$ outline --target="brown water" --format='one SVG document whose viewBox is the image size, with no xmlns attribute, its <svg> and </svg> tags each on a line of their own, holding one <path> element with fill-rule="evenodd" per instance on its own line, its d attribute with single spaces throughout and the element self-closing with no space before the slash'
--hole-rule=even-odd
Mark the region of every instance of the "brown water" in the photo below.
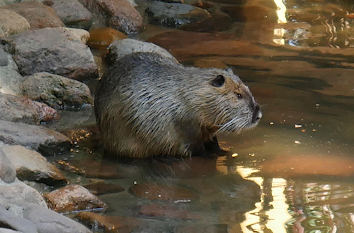
<svg viewBox="0 0 354 233">
<path fill-rule="evenodd" d="M 136 225 L 129 221 L 113 220 L 120 232 L 181 232 L 186 233 L 213 232 L 246 233 L 250 232 L 275 233 L 289 232 L 334 233 L 354 233 L 354 2 L 350 0 L 311 0 L 268 0 L 250 1 L 215 0 L 209 2 L 214 16 L 227 13 L 230 17 L 226 17 L 187 29 L 192 31 L 174 30 L 151 25 L 138 37 L 156 43 L 166 48 L 184 64 L 205 67 L 231 67 L 249 86 L 262 108 L 264 117 L 257 128 L 238 135 L 223 135 L 220 139 L 222 145 L 230 150 L 228 154 L 213 158 L 194 157 L 186 160 L 159 159 L 144 161 L 133 161 L 101 160 L 100 146 L 90 136 L 90 131 L 82 131 L 88 135 L 71 154 L 56 159 L 62 159 L 86 171 L 86 176 L 68 173 L 74 183 L 86 184 L 100 179 L 110 184 L 118 184 L 124 188 L 124 192 L 100 194 L 100 198 L 110 206 L 104 215 L 129 217 Z M 141 191 L 140 196 L 133 195 L 131 189 L 145 183 L 156 189 Z M 168 190 L 171 186 L 184 189 L 171 194 Z M 163 200 L 165 195 L 169 196 L 168 200 Z M 100 228 L 93 228 L 99 233 Z"/>
</svg>

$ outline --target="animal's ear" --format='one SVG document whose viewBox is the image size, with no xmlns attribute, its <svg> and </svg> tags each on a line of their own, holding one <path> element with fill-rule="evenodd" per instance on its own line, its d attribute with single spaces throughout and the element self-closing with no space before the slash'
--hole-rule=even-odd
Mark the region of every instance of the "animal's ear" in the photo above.
<svg viewBox="0 0 354 233">
<path fill-rule="evenodd" d="M 211 81 L 211 85 L 215 87 L 220 87 L 224 85 L 225 81 L 225 77 L 222 75 L 218 75 Z"/>
</svg>

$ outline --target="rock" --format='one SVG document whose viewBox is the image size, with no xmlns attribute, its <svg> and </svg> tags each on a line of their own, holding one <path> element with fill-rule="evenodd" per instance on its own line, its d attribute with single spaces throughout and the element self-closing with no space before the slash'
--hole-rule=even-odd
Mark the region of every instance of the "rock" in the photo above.
<svg viewBox="0 0 354 233">
<path fill-rule="evenodd" d="M 10 161 L 6 155 L 0 147 L 0 178 L 3 182 L 7 183 L 11 183 L 15 181 L 16 177 L 16 170 L 14 166 Z"/>
<path fill-rule="evenodd" d="M 31 148 L 40 151 L 44 155 L 50 155 L 54 154 L 61 153 L 68 150 L 70 145 L 69 138 L 58 132 L 46 128 L 41 126 L 18 123 L 7 121 L 0 120 L 0 141 L 1 141 L 7 144 L 16 144 Z"/>
<path fill-rule="evenodd" d="M 51 192 L 43 195 L 47 201 L 49 207 L 54 210 L 58 212 L 70 212 L 80 210 L 85 210 L 104 209 L 106 208 L 106 204 L 102 202 L 102 201 L 92 194 L 85 188 L 79 185 L 69 185 Z"/>
<path fill-rule="evenodd" d="M 176 207 L 165 205 L 151 204 L 149 205 L 144 205 L 140 207 L 139 214 L 151 217 L 170 218 L 175 219 L 186 220 L 191 219 L 195 220 L 202 219 L 202 216 L 192 213 L 184 209 L 183 209 Z"/>
<path fill-rule="evenodd" d="M 35 224 L 37 228 L 39 233 L 74 233 L 72 232 L 79 233 L 92 233 L 91 231 L 82 225 L 75 221 L 71 219 L 53 211 L 36 205 L 32 205 L 24 210 L 23 217 L 28 220 Z"/>
<path fill-rule="evenodd" d="M 2 206 L 0 206 L 0 224 L 2 227 L 6 227 L 6 230 L 2 230 L 5 228 L 0 228 L 0 233 L 11 233 L 15 232 L 30 233 L 38 233 L 37 228 L 33 223 L 21 217 L 15 215 L 10 211 L 6 209 Z"/>
<path fill-rule="evenodd" d="M 37 152 L 26 148 L 22 146 L 18 145 L 12 145 L 7 146 L 2 146 L 2 151 L 12 163 L 16 169 L 17 177 L 22 180 L 25 180 L 41 182 L 49 185 L 66 184 L 66 179 L 60 171 L 60 170 L 53 165 L 47 161 L 47 159 Z"/>
<path fill-rule="evenodd" d="M 190 190 L 183 187 L 172 185 L 165 185 L 154 183 L 141 183 L 143 184 L 138 184 L 134 185 L 130 188 L 130 192 L 134 195 L 140 198 L 144 198 L 146 199 L 153 200 L 172 201 L 177 203 L 180 202 L 190 202 L 195 200 L 198 199 L 198 195 L 194 192 Z"/>
<path fill-rule="evenodd" d="M 15 231 L 10 229 L 4 228 L 0 228 L 0 233 L 23 233 L 19 231 Z"/>
<path fill-rule="evenodd" d="M 92 22 L 92 14 L 77 0 L 49 0 L 53 3 L 51 6 L 56 12 L 57 14 L 66 26 L 70 27 L 87 29 L 91 26 Z"/>
<path fill-rule="evenodd" d="M 40 72 L 47 72 L 64 76 L 68 78 L 79 79 L 84 79 L 95 78 L 97 75 L 97 68 L 92 54 L 89 48 L 79 40 L 73 34 L 62 28 L 46 28 L 24 32 L 10 38 L 9 42 L 14 52 L 13 57 L 19 68 L 21 74 L 25 75 L 29 75 Z"/>
<path fill-rule="evenodd" d="M 159 54 L 163 56 L 171 58 L 175 60 L 175 59 L 167 50 L 152 43 L 145 42 L 137 40 L 131 39 L 125 39 L 123 40 L 119 40 L 112 43 L 109 47 L 109 52 L 107 56 L 107 60 L 112 63 L 129 54 L 137 52 L 150 52 Z"/>
<path fill-rule="evenodd" d="M 0 47 L 0 93 L 2 93 L 14 95 L 22 95 L 22 92 L 20 86 L 24 79 L 18 72 L 18 68 L 15 62 L 13 61 L 12 56 L 7 53 Z"/>
<path fill-rule="evenodd" d="M 3 37 L 7 37 L 13 34 L 16 34 L 27 30 L 31 27 L 30 26 L 28 22 L 25 18 L 13 11 L 5 9 L 0 9 L 0 38 Z"/>
<path fill-rule="evenodd" d="M 128 37 L 123 33 L 116 30 L 112 28 L 99 28 L 97 29 L 90 30 L 90 38 L 88 42 L 88 45 L 92 48 L 102 49 L 106 49 L 110 44 L 116 40 L 120 40 Z"/>
<path fill-rule="evenodd" d="M 35 29 L 49 27 L 63 27 L 64 25 L 63 23 L 52 8 L 44 5 L 42 3 L 34 1 L 27 1 L 29 2 L 24 2 L 12 4 L 5 6 L 2 7 L 2 9 L 6 9 L 11 10 L 24 17 L 29 23 L 31 27 L 31 29 Z"/>
<path fill-rule="evenodd" d="M 166 3 L 158 1 L 152 1 L 149 5 L 146 11 L 149 17 L 151 23 L 158 24 L 169 27 L 175 27 L 177 28 L 183 25 L 202 21 L 210 16 L 209 12 L 203 9 L 186 4 L 172 3 Z"/>
<path fill-rule="evenodd" d="M 103 161 L 89 159 L 86 159 L 82 160 L 78 160 L 72 161 L 72 164 L 77 167 L 79 167 L 83 170 L 84 174 L 87 178 L 96 178 L 109 179 L 113 179 L 122 178 L 122 175 L 118 170 L 117 166 L 114 164 L 109 164 Z"/>
<path fill-rule="evenodd" d="M 216 32 L 228 30 L 232 25 L 232 18 L 227 15 L 219 13 L 216 13 L 212 15 L 212 16 L 205 19 L 197 22 L 184 25 L 180 27 L 180 29 L 188 31 L 201 32 Z"/>
<path fill-rule="evenodd" d="M 23 211 L 30 205 L 34 205 L 42 207 L 47 208 L 47 206 L 43 198 L 39 192 L 20 181 L 16 180 L 15 182 L 8 184 L 4 182 L 0 181 L 0 206 L 2 206 L 16 216 L 23 217 Z"/>
<path fill-rule="evenodd" d="M 23 90 L 23 94 L 29 98 L 38 101 L 43 102 L 56 109 L 75 109 L 79 108 L 84 104 L 93 104 L 93 99 L 89 89 L 84 83 L 57 75 L 52 74 L 44 72 L 40 73 L 37 73 L 30 76 L 27 76 L 22 86 Z"/>
<path fill-rule="evenodd" d="M 139 12 L 137 11 L 129 1 L 125 0 L 80 0 L 91 12 L 94 12 L 102 18 L 106 19 L 106 24 L 113 28 L 128 34 L 136 33 L 140 31 L 142 27 L 143 23 L 143 19 Z"/>
<path fill-rule="evenodd" d="M 140 223 L 137 219 L 125 217 L 117 216 L 103 216 L 96 213 L 90 212 L 82 212 L 75 216 L 79 219 L 79 220 L 85 224 L 93 227 L 97 227 L 97 226 L 104 229 L 104 232 L 116 233 L 129 232 L 133 232 L 135 228 L 137 228 L 140 224 Z"/>
<path fill-rule="evenodd" d="M 88 189 L 89 191 L 95 195 L 98 195 L 110 193 L 116 193 L 121 192 L 125 190 L 124 188 L 117 184 L 111 184 L 100 181 L 101 182 L 97 182 L 85 185 L 84 187 Z"/>
<path fill-rule="evenodd" d="M 49 107 L 45 104 L 30 100 L 28 98 L 5 94 L 0 93 L 0 119 L 3 120 L 15 122 L 21 122 L 31 124 L 38 124 L 41 122 L 45 122 L 49 121 L 53 119 L 57 116 L 57 112 L 53 109 Z"/>
<path fill-rule="evenodd" d="M 90 37 L 90 33 L 87 31 L 82 29 L 72 28 L 67 28 L 63 27 L 59 29 L 64 33 L 70 38 L 74 40 L 79 40 L 84 44 L 86 44 L 88 41 Z"/>
</svg>

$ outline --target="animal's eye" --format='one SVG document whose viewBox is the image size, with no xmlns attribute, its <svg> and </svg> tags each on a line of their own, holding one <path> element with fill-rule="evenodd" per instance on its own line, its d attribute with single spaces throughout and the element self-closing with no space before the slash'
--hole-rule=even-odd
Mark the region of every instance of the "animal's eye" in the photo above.
<svg viewBox="0 0 354 233">
<path fill-rule="evenodd" d="M 236 94 L 238 98 L 238 99 L 242 99 L 243 98 L 242 94 L 238 93 Z"/>
<path fill-rule="evenodd" d="M 211 81 L 211 85 L 215 87 L 219 87 L 223 86 L 223 85 L 225 81 L 225 77 L 222 75 L 217 75 L 216 78 L 215 78 Z"/>
</svg>

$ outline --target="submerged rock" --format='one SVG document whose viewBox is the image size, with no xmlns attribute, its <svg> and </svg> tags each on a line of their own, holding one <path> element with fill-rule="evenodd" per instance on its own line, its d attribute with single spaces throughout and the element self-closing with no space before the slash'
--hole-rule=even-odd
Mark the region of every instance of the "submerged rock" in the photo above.
<svg viewBox="0 0 354 233">
<path fill-rule="evenodd" d="M 17 64 L 21 74 L 28 75 L 40 72 L 47 72 L 64 76 L 68 78 L 79 79 L 87 79 L 97 77 L 97 68 L 92 54 L 89 48 L 79 40 L 77 34 L 76 36 L 72 33 L 64 28 L 45 28 L 42 29 L 30 31 L 18 34 L 10 38 L 9 42 L 14 52 L 13 57 Z"/>
<path fill-rule="evenodd" d="M 79 185 L 69 185 L 51 192 L 43 195 L 47 201 L 49 207 L 54 210 L 58 212 L 70 212 L 80 210 L 87 210 L 102 209 L 106 208 L 106 204 L 104 203 L 97 197 L 91 193 L 85 188 Z"/>
<path fill-rule="evenodd" d="M 92 193 L 96 195 L 98 195 L 110 193 L 116 193 L 121 192 L 125 190 L 124 188 L 117 184 L 112 184 L 102 181 L 99 182 L 91 183 L 84 186 L 86 188 Z"/>
<path fill-rule="evenodd" d="M 2 7 L 2 9 L 8 9 L 14 11 L 18 14 L 24 17 L 29 23 L 31 27 L 31 29 L 35 29 L 49 27 L 63 27 L 64 25 L 63 23 L 52 8 L 44 5 L 42 3 L 35 1 L 27 1 L 19 3 L 18 3 L 6 5 L 7 6 Z"/>
<path fill-rule="evenodd" d="M 57 14 L 64 23 L 66 26 L 70 27 L 87 29 L 91 26 L 92 22 L 92 14 L 77 0 L 50 0 L 51 4 L 52 2 L 51 7 L 55 10 Z"/>
<path fill-rule="evenodd" d="M 9 36 L 13 34 L 16 34 L 27 30 L 31 27 L 30 26 L 28 22 L 25 18 L 13 11 L 5 9 L 0 9 L 0 38 Z"/>
<path fill-rule="evenodd" d="M 9 95 L 0 93 L 0 119 L 15 122 L 21 122 L 31 124 L 38 124 L 41 122 L 46 122 L 54 119 L 57 115 L 56 111 L 45 104 L 34 101 L 24 97 L 20 97 L 12 95 Z"/>
<path fill-rule="evenodd" d="M 24 77 L 19 74 L 18 69 L 18 68 L 11 55 L 7 53 L 0 47 L 0 93 L 2 93 L 14 95 L 22 95 L 21 87 L 20 86 L 24 79 Z"/>
<path fill-rule="evenodd" d="M 192 23 L 199 22 L 209 17 L 210 17 L 210 13 L 203 9 L 186 4 L 174 3 L 166 3 L 158 1 L 152 1 L 149 5 L 146 11 L 149 17 L 151 23 L 158 24 L 169 27 L 180 27 L 180 26 Z"/>
<path fill-rule="evenodd" d="M 70 145 L 70 141 L 67 137 L 60 133 L 50 129 L 40 126 L 21 123 L 17 123 L 13 122 L 0 120 L 0 141 L 1 141 L 7 144 L 16 144 L 32 148 L 32 149 L 39 150 L 42 154 L 46 155 L 50 155 L 63 152 L 68 150 Z"/>
<path fill-rule="evenodd" d="M 47 161 L 47 159 L 37 152 L 26 148 L 17 144 L 12 146 L 4 146 L 0 147 L 4 153 L 14 166 L 16 169 L 18 179 L 24 180 L 41 182 L 49 185 L 53 185 L 66 183 L 66 179 L 60 171 L 60 170 L 53 165 Z"/>
<path fill-rule="evenodd" d="M 99 28 L 97 29 L 90 30 L 90 38 L 88 42 L 88 45 L 93 48 L 104 49 L 106 49 L 110 44 L 116 40 L 120 40 L 128 37 L 123 33 L 116 30 L 112 28 Z"/>
<path fill-rule="evenodd" d="M 38 101 L 43 102 L 56 109 L 75 109 L 79 108 L 84 104 L 92 104 L 93 100 L 89 88 L 84 83 L 57 75 L 52 74 L 44 72 L 39 73 L 26 77 L 26 78 L 22 85 L 23 94 L 31 99 Z"/>
<path fill-rule="evenodd" d="M 152 204 L 150 205 L 145 205 L 141 206 L 139 210 L 139 214 L 146 216 L 153 217 L 167 218 L 185 220 L 191 219 L 194 220 L 202 219 L 202 216 L 198 215 L 199 214 L 192 213 L 187 210 L 173 206 L 164 205 Z"/>
</svg>

